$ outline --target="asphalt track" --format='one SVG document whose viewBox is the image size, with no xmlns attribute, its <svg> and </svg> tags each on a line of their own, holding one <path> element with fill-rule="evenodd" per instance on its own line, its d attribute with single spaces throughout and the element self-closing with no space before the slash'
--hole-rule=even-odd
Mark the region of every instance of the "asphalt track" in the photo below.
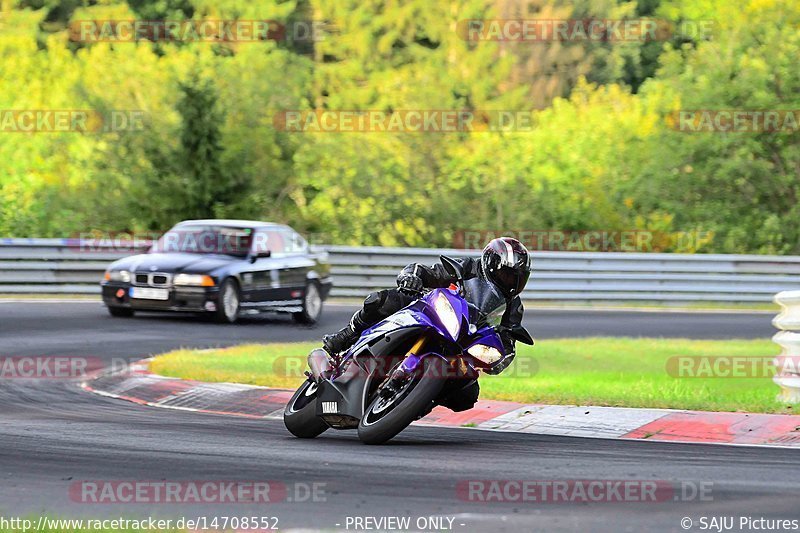
<svg viewBox="0 0 800 533">
<path fill-rule="evenodd" d="M 330 432 L 311 442 L 290 438 L 279 420 L 253 420 L 149 408 L 88 394 L 71 381 L 52 380 L 6 380 L 0 383 L 0 512 L 1 516 L 123 517 L 277 516 L 279 528 L 345 528 L 348 517 L 412 516 L 453 516 L 453 531 L 682 531 L 681 518 L 691 517 L 698 532 L 701 517 L 736 517 L 734 531 L 738 529 L 738 517 L 799 519 L 800 491 L 796 450 L 637 442 L 514 434 L 465 429 L 410 428 L 386 447 L 361 446 L 353 433 Z M 253 319 L 236 326 L 215 325 L 185 317 L 153 316 L 131 319 L 111 319 L 97 303 L 18 303 L 0 302 L 0 354 L 7 356 L 54 355 L 97 356 L 107 363 L 116 358 L 132 359 L 180 346 L 207 347 L 249 341 L 311 340 L 343 323 L 351 308 L 329 308 L 318 329 L 304 328 L 280 318 Z M 539 338 L 607 334 L 696 337 L 768 337 L 772 332 L 769 315 L 539 311 L 528 314 L 528 324 Z M 105 481 L 188 480 L 273 481 L 286 484 L 293 499 L 303 499 L 305 487 L 318 482 L 318 501 L 252 504 L 87 504 L 70 500 L 70 485 L 81 480 Z M 463 501 L 456 491 L 457 482 L 471 480 L 568 480 L 572 479 L 662 481 L 692 487 L 701 482 L 709 492 L 702 501 L 688 493 L 659 503 L 544 503 L 530 502 L 483 503 Z"/>
</svg>

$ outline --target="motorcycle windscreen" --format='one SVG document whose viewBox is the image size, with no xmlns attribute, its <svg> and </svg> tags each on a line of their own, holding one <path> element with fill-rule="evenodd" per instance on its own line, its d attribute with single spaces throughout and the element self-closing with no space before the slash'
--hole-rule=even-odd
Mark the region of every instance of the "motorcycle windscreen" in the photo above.
<svg viewBox="0 0 800 533">
<path fill-rule="evenodd" d="M 476 307 L 489 325 L 494 326 L 499 324 L 506 309 L 506 299 L 496 286 L 490 282 L 478 277 L 463 281 L 464 297 L 466 301 Z"/>
</svg>

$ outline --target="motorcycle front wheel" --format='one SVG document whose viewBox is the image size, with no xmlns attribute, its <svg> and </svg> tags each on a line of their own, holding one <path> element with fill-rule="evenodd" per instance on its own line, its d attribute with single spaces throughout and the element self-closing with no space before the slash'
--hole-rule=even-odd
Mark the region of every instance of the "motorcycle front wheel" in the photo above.
<svg viewBox="0 0 800 533">
<path fill-rule="evenodd" d="M 317 409 L 317 384 L 311 380 L 306 380 L 298 389 L 288 403 L 284 411 L 284 423 L 289 432 L 299 438 L 314 438 L 318 436 L 328 429 L 327 424 L 316 415 Z"/>
<path fill-rule="evenodd" d="M 447 367 L 447 363 L 436 356 L 429 356 L 423 360 L 421 368 L 400 385 L 397 391 L 387 398 L 377 394 L 367 408 L 358 426 L 358 438 L 366 444 L 382 444 L 394 437 L 420 416 L 428 412 L 444 386 Z"/>
</svg>

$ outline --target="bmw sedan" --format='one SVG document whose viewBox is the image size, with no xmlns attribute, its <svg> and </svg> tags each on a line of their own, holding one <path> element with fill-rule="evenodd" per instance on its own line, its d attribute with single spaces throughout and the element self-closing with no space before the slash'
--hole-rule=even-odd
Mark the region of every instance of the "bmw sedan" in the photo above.
<svg viewBox="0 0 800 533">
<path fill-rule="evenodd" d="M 146 253 L 120 259 L 109 266 L 101 283 L 103 300 L 112 317 L 130 317 L 138 310 L 195 312 L 213 315 L 218 321 L 233 323 L 242 313 L 264 311 L 291 313 L 297 322 L 314 324 L 320 316 L 323 303 L 332 287 L 326 252 L 312 252 L 304 238 L 288 226 L 272 223 L 237 220 L 190 220 L 179 223 L 162 236 Z"/>
</svg>

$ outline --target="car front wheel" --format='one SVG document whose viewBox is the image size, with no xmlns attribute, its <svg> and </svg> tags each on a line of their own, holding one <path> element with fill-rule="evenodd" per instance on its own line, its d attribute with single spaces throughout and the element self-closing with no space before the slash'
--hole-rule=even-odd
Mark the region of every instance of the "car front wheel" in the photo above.
<svg viewBox="0 0 800 533">
<path fill-rule="evenodd" d="M 313 324 L 317 322 L 322 312 L 323 302 L 319 287 L 317 283 L 312 281 L 308 283 L 303 295 L 303 306 L 302 311 L 293 314 L 294 319 L 299 323 L 306 324 Z"/>
<path fill-rule="evenodd" d="M 224 323 L 234 323 L 237 321 L 240 308 L 240 304 L 239 287 L 235 280 L 229 278 L 225 280 L 220 288 L 219 299 L 215 315 L 216 321 Z"/>
</svg>

